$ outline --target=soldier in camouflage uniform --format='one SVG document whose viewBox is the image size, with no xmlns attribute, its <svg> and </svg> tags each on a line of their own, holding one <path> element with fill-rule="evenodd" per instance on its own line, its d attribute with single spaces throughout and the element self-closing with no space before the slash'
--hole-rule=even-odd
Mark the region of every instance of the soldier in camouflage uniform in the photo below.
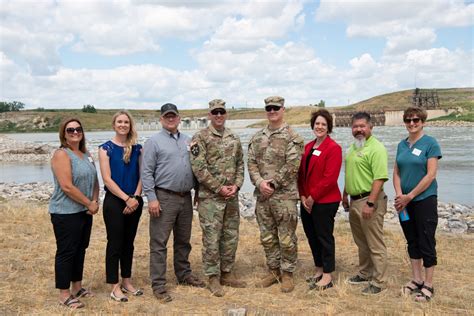
<svg viewBox="0 0 474 316">
<path fill-rule="evenodd" d="M 267 287 L 281 281 L 281 292 L 290 292 L 294 289 L 293 274 L 295 270 L 297 259 L 297 237 L 295 232 L 297 225 L 297 202 L 299 198 L 297 186 L 297 175 L 304 146 L 304 139 L 285 123 L 283 118 L 284 112 L 284 98 L 276 96 L 265 98 L 265 108 L 269 122 L 268 126 L 255 134 L 250 141 L 248 153 L 248 167 L 251 180 L 256 187 L 254 193 L 257 199 L 256 210 L 255 210 L 260 231 L 261 242 L 265 251 L 269 272 L 256 286 L 261 287 Z"/>
<path fill-rule="evenodd" d="M 207 128 L 203 129 L 194 135 L 191 145 L 190 156 L 193 171 L 199 183 L 198 198 L 199 196 L 198 210 L 202 234 L 203 247 L 202 252 L 204 271 L 209 278 L 209 290 L 216 296 L 224 296 L 222 285 L 240 288 L 247 286 L 244 282 L 238 280 L 232 272 L 238 242 L 240 217 L 239 209 L 238 192 L 243 183 L 244 177 L 244 167 L 242 147 L 239 137 L 225 126 L 227 115 L 224 100 L 216 99 L 209 102 L 209 110 L 208 117 L 211 123 Z"/>
</svg>

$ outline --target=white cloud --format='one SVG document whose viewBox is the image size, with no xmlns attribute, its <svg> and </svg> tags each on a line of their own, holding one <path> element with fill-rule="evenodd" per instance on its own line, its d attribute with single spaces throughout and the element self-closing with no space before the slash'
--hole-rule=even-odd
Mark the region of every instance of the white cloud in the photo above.
<svg viewBox="0 0 474 316">
<path fill-rule="evenodd" d="M 237 52 L 243 52 L 257 49 L 266 45 L 271 41 L 285 36 L 291 30 L 300 27 L 304 21 L 304 15 L 301 14 L 303 7 L 301 1 L 291 1 L 287 3 L 281 2 L 253 2 L 244 6 L 242 11 L 243 17 L 238 17 L 234 16 L 226 18 L 213 35 L 210 40 L 205 43 L 206 49 L 213 50 L 229 50 Z"/>
<path fill-rule="evenodd" d="M 443 1 L 439 0 L 433 1 L 422 0 L 382 1 L 366 1 L 362 2 L 354 0 L 336 1 L 322 0 L 316 14 L 316 20 L 321 21 L 328 21 L 341 20 L 347 24 L 346 34 L 350 37 L 382 37 L 387 39 L 385 54 L 398 54 L 406 52 L 412 49 L 424 49 L 429 48 L 436 38 L 435 29 L 443 27 L 463 27 L 473 25 L 474 3 L 466 4 L 462 1 Z"/>
<path fill-rule="evenodd" d="M 161 103 L 173 102 L 182 107 L 204 107 L 211 98 L 225 98 L 229 106 L 262 106 L 264 98 L 270 95 L 283 95 L 290 106 L 315 103 L 322 99 L 329 105 L 342 105 L 391 91 L 413 88 L 415 77 L 420 87 L 473 86 L 473 52 L 432 47 L 436 37 L 435 29 L 444 25 L 464 25 L 466 12 L 471 12 L 472 6 L 448 2 L 423 3 L 403 1 L 388 7 L 375 1 L 364 2 L 365 6 L 349 1 L 334 4 L 323 1 L 318 11 L 318 19 L 334 20 L 343 19 L 348 25 L 347 32 L 354 40 L 361 35 L 386 38 L 386 46 L 381 57 L 369 49 L 350 58 L 339 66 L 328 64 L 317 53 L 319 47 L 289 35 L 301 31 L 306 19 L 303 1 L 245 1 L 219 2 L 193 1 L 182 2 L 130 1 L 33 1 L 30 9 L 27 2 L 1 0 L 0 13 L 2 17 L 0 53 L 0 100 L 20 100 L 30 107 L 78 107 L 89 103 L 101 108 L 158 108 Z M 106 56 L 176 49 L 164 45 L 163 40 L 173 43 L 176 38 L 196 44 L 189 53 L 195 65 L 190 69 L 169 66 L 165 63 L 128 65 L 106 69 L 70 69 L 61 64 L 61 50 L 72 48 L 89 53 L 98 53 Z M 445 14 L 428 19 L 426 13 L 415 13 L 422 6 L 429 12 L 443 8 Z"/>
</svg>

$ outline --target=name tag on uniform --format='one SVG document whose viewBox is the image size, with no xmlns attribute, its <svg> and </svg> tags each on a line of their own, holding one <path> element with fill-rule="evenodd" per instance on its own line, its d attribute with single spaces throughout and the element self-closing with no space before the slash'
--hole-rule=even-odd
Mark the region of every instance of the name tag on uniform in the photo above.
<svg viewBox="0 0 474 316">
<path fill-rule="evenodd" d="M 420 150 L 416 148 L 414 148 L 412 152 L 412 154 L 415 154 L 413 155 L 419 156 L 421 154 L 421 150 Z"/>
<path fill-rule="evenodd" d="M 90 156 L 88 156 L 88 158 L 89 162 L 93 163 L 93 158 Z"/>
<path fill-rule="evenodd" d="M 321 152 L 322 151 L 316 150 L 314 150 L 313 153 L 313 155 L 318 156 L 320 156 Z"/>
</svg>

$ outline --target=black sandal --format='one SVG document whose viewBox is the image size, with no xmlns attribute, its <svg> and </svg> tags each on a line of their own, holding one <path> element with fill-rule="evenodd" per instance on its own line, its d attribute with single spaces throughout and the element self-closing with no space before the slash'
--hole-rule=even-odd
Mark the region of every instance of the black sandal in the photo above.
<svg viewBox="0 0 474 316">
<path fill-rule="evenodd" d="M 94 295 L 88 290 L 84 288 L 82 288 L 74 295 L 76 299 L 77 298 L 83 298 L 93 297 Z"/>
<path fill-rule="evenodd" d="M 416 281 L 412 280 L 404 286 L 401 291 L 402 291 L 402 295 L 408 296 L 415 293 L 420 293 L 421 290 L 424 284 L 424 282 L 418 283 Z"/>
<path fill-rule="evenodd" d="M 425 294 L 422 290 L 416 295 L 415 300 L 417 302 L 430 302 L 434 294 L 434 287 L 429 287 L 423 284 L 422 289 L 428 290 L 426 291 L 430 292 L 430 295 Z"/>
<path fill-rule="evenodd" d="M 72 295 L 71 295 L 63 302 L 60 301 L 60 304 L 66 307 L 73 309 L 79 309 L 85 307 L 85 305 L 80 301 Z"/>
</svg>

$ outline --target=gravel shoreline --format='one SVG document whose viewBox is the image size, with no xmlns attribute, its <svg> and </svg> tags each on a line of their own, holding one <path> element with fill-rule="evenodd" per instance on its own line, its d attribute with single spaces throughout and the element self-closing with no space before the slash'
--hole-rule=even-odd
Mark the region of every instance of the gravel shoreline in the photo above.
<svg viewBox="0 0 474 316">
<path fill-rule="evenodd" d="M 439 217 L 438 224 L 438 231 L 459 234 L 474 234 L 474 208 L 463 204 L 438 202 L 438 213 Z M 53 184 L 46 182 L 34 182 L 21 184 L 13 183 L 0 183 L 0 202 L 11 201 L 24 201 L 32 203 L 47 203 L 53 191 Z M 251 221 L 255 220 L 255 199 L 252 193 L 239 193 L 240 203 L 240 214 L 242 218 Z M 390 226 L 399 226 L 398 216 L 393 206 L 393 201 L 389 201 L 387 214 L 385 216 L 385 225 Z M 336 215 L 336 220 L 344 221 L 348 221 L 348 213 L 345 213 L 341 205 Z M 105 192 L 101 189 L 101 202 L 103 199 Z"/>
</svg>

